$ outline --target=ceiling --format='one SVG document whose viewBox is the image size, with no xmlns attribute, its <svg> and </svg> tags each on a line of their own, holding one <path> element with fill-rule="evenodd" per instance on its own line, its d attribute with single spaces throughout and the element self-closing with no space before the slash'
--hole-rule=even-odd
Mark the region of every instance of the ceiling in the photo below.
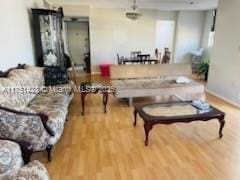
<svg viewBox="0 0 240 180">
<path fill-rule="evenodd" d="M 218 2 L 218 0 L 137 0 L 137 4 L 140 10 L 141 9 L 150 9 L 169 10 L 204 10 L 217 8 Z M 132 6 L 132 0 L 46 0 L 47 2 L 51 4 L 68 5 L 87 5 L 91 7 L 108 8 L 128 8 Z"/>
</svg>

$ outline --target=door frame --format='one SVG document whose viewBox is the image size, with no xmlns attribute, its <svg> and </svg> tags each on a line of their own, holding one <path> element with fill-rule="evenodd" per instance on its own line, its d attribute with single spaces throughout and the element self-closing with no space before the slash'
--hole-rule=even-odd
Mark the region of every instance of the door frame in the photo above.
<svg viewBox="0 0 240 180">
<path fill-rule="evenodd" d="M 69 17 L 64 17 L 64 18 L 63 22 L 65 31 L 64 36 L 65 37 L 64 40 L 65 46 L 63 47 L 67 47 L 65 49 L 66 53 L 70 54 L 69 42 L 68 37 L 68 32 L 67 23 L 70 22 L 75 22 L 73 21 L 80 22 L 84 22 L 88 24 L 88 37 L 89 53 L 90 68 L 90 72 L 87 72 L 91 74 L 91 46 L 90 42 L 91 44 L 90 37 L 90 27 L 89 18 L 87 17 L 79 17 L 67 16 Z"/>
</svg>

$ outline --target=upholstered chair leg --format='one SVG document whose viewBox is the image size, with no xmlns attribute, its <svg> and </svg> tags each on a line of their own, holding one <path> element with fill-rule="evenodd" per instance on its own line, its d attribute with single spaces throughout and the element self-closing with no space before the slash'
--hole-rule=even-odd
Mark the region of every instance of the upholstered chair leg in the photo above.
<svg viewBox="0 0 240 180">
<path fill-rule="evenodd" d="M 52 145 L 48 145 L 46 149 L 48 156 L 48 161 L 51 162 L 52 160 L 52 154 L 51 154 L 53 146 Z"/>
</svg>

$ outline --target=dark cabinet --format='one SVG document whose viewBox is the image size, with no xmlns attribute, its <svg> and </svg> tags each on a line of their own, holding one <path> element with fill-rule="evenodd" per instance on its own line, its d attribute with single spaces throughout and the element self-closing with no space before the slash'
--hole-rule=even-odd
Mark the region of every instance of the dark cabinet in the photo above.
<svg viewBox="0 0 240 180">
<path fill-rule="evenodd" d="M 58 8 L 60 9 L 58 11 L 42 9 L 32 9 L 33 21 L 32 23 L 33 27 L 33 32 L 35 48 L 35 53 L 37 61 L 37 65 L 40 66 L 64 66 L 64 50 L 62 34 L 62 25 L 63 13 L 62 8 Z"/>
</svg>

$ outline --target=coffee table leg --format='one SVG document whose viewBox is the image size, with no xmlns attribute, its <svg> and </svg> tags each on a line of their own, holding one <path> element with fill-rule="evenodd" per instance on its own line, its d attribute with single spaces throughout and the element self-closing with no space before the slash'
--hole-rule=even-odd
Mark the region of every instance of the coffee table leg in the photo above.
<svg viewBox="0 0 240 180">
<path fill-rule="evenodd" d="M 84 117 L 85 109 L 85 99 L 86 93 L 82 92 L 81 91 L 81 96 L 82 110 L 82 114 Z"/>
<path fill-rule="evenodd" d="M 134 113 L 134 126 L 136 126 L 137 122 L 137 110 L 135 108 Z"/>
<path fill-rule="evenodd" d="M 145 146 L 148 146 L 149 140 L 148 139 L 149 133 L 153 126 L 153 125 L 145 122 L 144 124 L 145 136 L 146 140 L 145 138 Z"/>
<path fill-rule="evenodd" d="M 103 94 L 103 101 L 104 109 L 104 113 L 108 112 L 107 111 L 106 108 L 108 100 L 108 94 L 109 93 L 105 92 Z"/>
<path fill-rule="evenodd" d="M 222 138 L 223 137 L 223 133 L 222 132 L 225 125 L 225 121 L 223 117 L 222 119 L 219 119 L 220 126 L 219 133 L 219 138 Z"/>
</svg>

